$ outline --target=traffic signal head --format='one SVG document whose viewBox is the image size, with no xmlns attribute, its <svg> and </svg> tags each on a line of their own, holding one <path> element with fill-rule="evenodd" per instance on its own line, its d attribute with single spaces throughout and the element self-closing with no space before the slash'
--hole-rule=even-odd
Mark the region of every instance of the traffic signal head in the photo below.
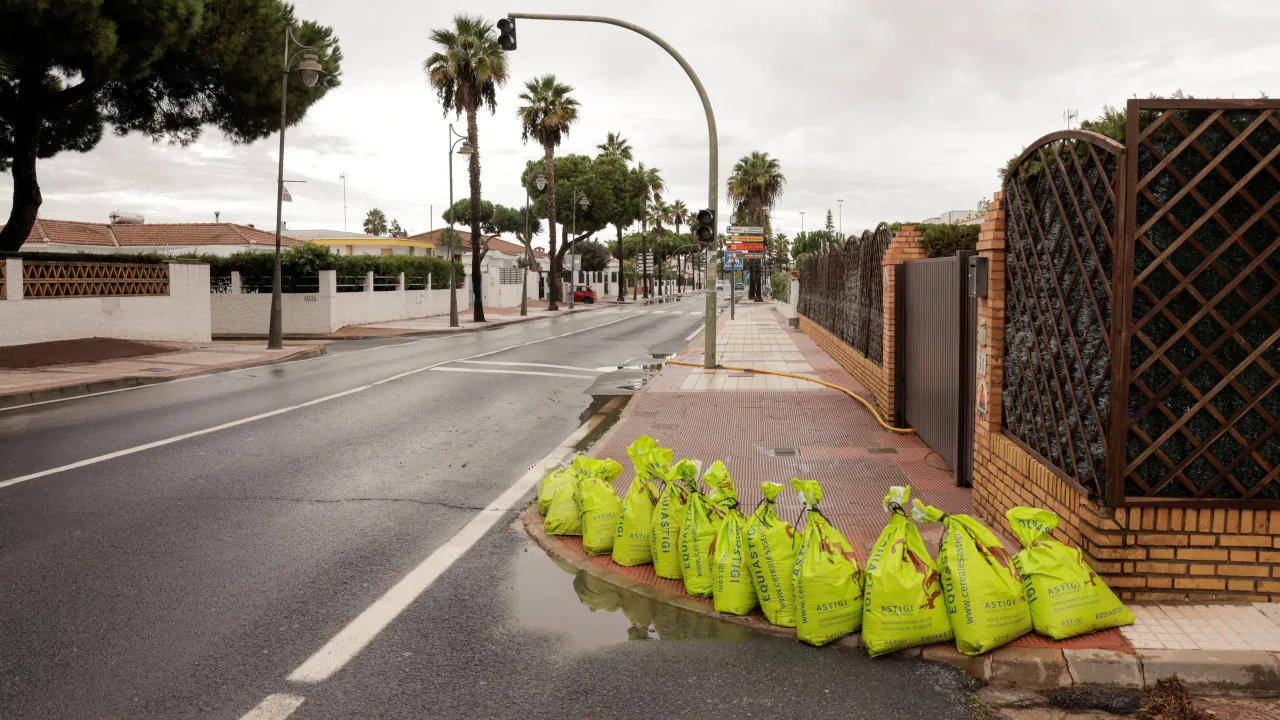
<svg viewBox="0 0 1280 720">
<path fill-rule="evenodd" d="M 500 19 L 497 23 L 497 28 L 500 34 L 498 40 L 500 47 L 506 51 L 513 51 L 517 49 L 516 25 L 515 19 L 509 17 Z"/>
<path fill-rule="evenodd" d="M 697 226 L 695 232 L 697 239 L 704 244 L 709 244 L 715 239 L 715 222 L 714 213 L 708 209 L 703 209 L 697 213 Z"/>
</svg>

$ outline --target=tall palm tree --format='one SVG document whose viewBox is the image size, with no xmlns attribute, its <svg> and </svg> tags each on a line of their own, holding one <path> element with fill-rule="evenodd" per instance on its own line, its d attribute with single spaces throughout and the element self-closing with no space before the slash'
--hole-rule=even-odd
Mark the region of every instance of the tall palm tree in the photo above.
<svg viewBox="0 0 1280 720">
<path fill-rule="evenodd" d="M 753 151 L 736 162 L 727 183 L 728 195 L 735 208 L 736 213 L 765 227 L 766 243 L 770 230 L 768 215 L 782 194 L 786 180 L 780 169 L 780 163 L 766 153 Z M 762 282 L 759 260 L 752 260 L 750 298 L 762 302 Z"/>
<path fill-rule="evenodd" d="M 474 296 L 473 320 L 477 322 L 485 321 L 481 290 L 481 262 L 484 243 L 480 228 L 481 189 L 477 115 L 481 105 L 487 106 L 491 114 L 496 113 L 496 91 L 507 82 L 509 75 L 507 58 L 498 43 L 494 27 L 479 16 L 460 14 L 454 17 L 454 27 L 433 30 L 428 37 L 440 48 L 424 61 L 423 66 L 428 82 L 439 98 L 446 116 L 452 110 L 457 118 L 465 113 L 467 124 L 467 139 L 472 151 L 469 157 L 470 206 L 473 210 L 470 221 L 472 268 L 472 288 Z"/>
<path fill-rule="evenodd" d="M 666 253 L 670 247 L 663 225 L 671 221 L 673 216 L 670 204 L 664 203 L 660 197 L 651 203 L 649 210 L 649 219 L 654 228 L 653 235 L 654 268 L 657 294 L 663 294 L 664 266 L 668 258 Z"/>
<path fill-rule="evenodd" d="M 646 168 L 643 163 L 639 163 L 637 170 L 641 177 L 644 184 L 644 201 L 647 208 L 654 203 L 660 203 L 662 199 L 662 194 L 667 188 L 666 184 L 661 175 L 661 171 L 656 168 Z M 648 252 L 648 244 L 647 239 L 649 212 L 642 219 L 641 250 L 642 256 Z M 650 287 L 648 281 L 648 266 L 642 266 L 641 271 L 643 275 L 641 282 L 643 286 L 644 297 L 650 297 Z"/>
<path fill-rule="evenodd" d="M 561 271 L 562 260 L 556 248 L 556 189 L 554 148 L 568 135 L 571 125 L 578 120 L 579 102 L 571 96 L 572 87 L 558 82 L 553 74 L 546 74 L 526 82 L 525 91 L 518 96 L 525 104 L 518 109 L 521 120 L 523 139 L 526 143 L 531 137 L 539 142 L 544 149 L 547 178 L 547 200 L 550 271 L 549 310 L 556 310 L 562 282 Z"/>
<path fill-rule="evenodd" d="M 366 217 L 363 222 L 363 231 L 367 234 L 378 236 L 386 235 L 389 229 L 387 218 L 384 212 L 378 208 L 372 208 L 367 213 Z"/>
<path fill-rule="evenodd" d="M 620 133 L 609 132 L 605 143 L 597 145 L 601 155 L 618 157 L 628 163 L 633 160 L 633 149 L 627 140 L 622 137 Z"/>
<path fill-rule="evenodd" d="M 683 245 L 684 243 L 680 233 L 680 226 L 690 214 L 687 205 L 681 200 L 676 200 L 670 206 L 671 218 L 675 225 L 675 233 L 678 242 Z M 678 289 L 682 291 L 684 274 L 683 267 L 683 258 L 688 249 L 679 252 L 676 256 L 677 262 L 677 281 Z"/>
</svg>

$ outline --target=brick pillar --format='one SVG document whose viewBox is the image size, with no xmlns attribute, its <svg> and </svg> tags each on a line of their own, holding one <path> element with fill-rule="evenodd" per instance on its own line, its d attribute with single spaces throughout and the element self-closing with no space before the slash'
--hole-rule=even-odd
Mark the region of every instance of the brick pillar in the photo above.
<svg viewBox="0 0 1280 720">
<path fill-rule="evenodd" d="M 995 192 L 979 234 L 977 251 L 988 263 L 988 297 L 977 299 L 977 352 L 973 497 L 975 509 L 989 521 L 1002 512 L 1002 503 L 996 499 L 997 485 L 993 472 L 992 436 L 1001 432 L 1002 422 L 1003 362 L 1006 289 L 1005 247 L 1006 206 L 1002 192 Z"/>
<path fill-rule="evenodd" d="M 882 405 L 887 419 L 891 421 L 896 417 L 899 410 L 895 386 L 896 370 L 896 323 L 897 313 L 896 290 L 896 266 L 910 260 L 924 259 L 926 255 L 921 239 L 921 233 L 913 226 L 903 226 L 894 236 L 882 262 L 883 284 L 883 331 L 882 364 L 885 397 Z"/>
</svg>

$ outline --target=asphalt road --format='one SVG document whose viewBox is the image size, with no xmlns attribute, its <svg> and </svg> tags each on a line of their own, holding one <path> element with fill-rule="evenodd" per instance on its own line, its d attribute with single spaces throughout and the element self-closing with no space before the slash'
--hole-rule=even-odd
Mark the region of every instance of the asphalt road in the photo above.
<svg viewBox="0 0 1280 720">
<path fill-rule="evenodd" d="M 962 679 L 950 668 L 895 661 L 741 635 L 727 626 L 678 615 L 565 573 L 513 528 L 517 512 L 483 511 L 579 428 L 596 392 L 637 375 L 608 369 L 648 362 L 651 349 L 684 341 L 699 325 L 697 302 L 599 311 L 448 338 L 337 343 L 326 357 L 0 412 L 0 718 L 494 718 L 726 717 L 969 718 Z M 381 620 L 328 676 L 313 682 L 289 682 L 322 649 L 370 616 Z M 422 576 L 423 568 L 439 571 L 425 591 L 404 596 L 402 609 L 386 611 L 386 598 Z M 435 558 L 453 553 L 457 562 L 435 566 Z"/>
</svg>

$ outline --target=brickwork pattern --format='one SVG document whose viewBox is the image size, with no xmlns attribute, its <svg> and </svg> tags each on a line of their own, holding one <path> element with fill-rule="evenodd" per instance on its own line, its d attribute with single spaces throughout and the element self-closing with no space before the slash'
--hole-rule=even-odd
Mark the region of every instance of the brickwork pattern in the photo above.
<svg viewBox="0 0 1280 720">
<path fill-rule="evenodd" d="M 1005 203 L 999 192 L 991 204 L 979 238 L 978 252 L 988 259 L 989 284 L 988 297 L 978 299 L 978 342 L 979 354 L 975 416 L 974 481 L 973 503 L 977 514 L 990 524 L 1005 527 L 1004 511 L 1022 504 L 1050 509 L 1060 516 L 1057 539 L 1081 547 L 1088 562 L 1124 600 L 1157 601 L 1186 600 L 1201 602 L 1215 600 L 1280 601 L 1280 511 L 1202 507 L 1149 506 L 1108 509 L 1089 501 L 1076 485 L 1040 461 L 1001 431 L 1005 284 L 1004 241 Z"/>
</svg>

